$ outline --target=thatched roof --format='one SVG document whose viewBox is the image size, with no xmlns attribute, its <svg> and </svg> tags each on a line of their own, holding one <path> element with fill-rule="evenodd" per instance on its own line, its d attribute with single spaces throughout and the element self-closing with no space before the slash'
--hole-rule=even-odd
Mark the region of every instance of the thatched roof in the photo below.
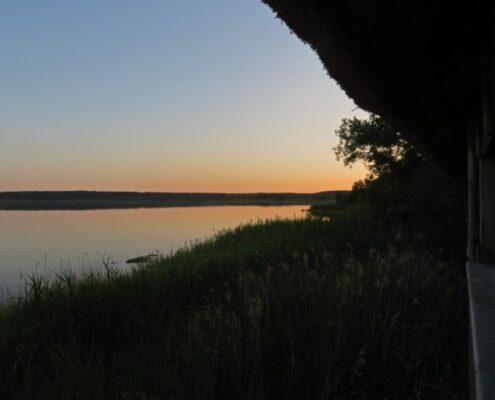
<svg viewBox="0 0 495 400">
<path fill-rule="evenodd" d="M 310 45 L 317 53 L 329 73 L 361 108 L 383 116 L 404 133 L 424 152 L 453 174 L 464 173 L 466 164 L 466 127 L 479 108 L 480 97 L 481 55 L 485 35 L 483 31 L 490 24 L 489 11 L 480 9 L 473 2 L 421 1 L 387 0 L 383 1 L 347 0 L 261 0 L 269 5 L 299 38 Z"/>
</svg>

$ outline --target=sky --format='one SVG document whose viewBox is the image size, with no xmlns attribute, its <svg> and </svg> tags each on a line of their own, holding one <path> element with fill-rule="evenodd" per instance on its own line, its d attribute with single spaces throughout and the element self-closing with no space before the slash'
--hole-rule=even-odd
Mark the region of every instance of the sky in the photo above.
<svg viewBox="0 0 495 400">
<path fill-rule="evenodd" d="M 332 149 L 338 141 L 334 133 L 343 118 L 365 116 L 326 73 L 316 54 L 287 28 L 268 7 L 257 0 L 43 0 L 2 0 L 0 7 L 0 190 L 106 190 L 232 192 L 312 192 L 336 189 L 349 189 L 354 181 L 365 176 L 364 167 L 357 165 L 350 169 L 335 159 Z"/>
</svg>

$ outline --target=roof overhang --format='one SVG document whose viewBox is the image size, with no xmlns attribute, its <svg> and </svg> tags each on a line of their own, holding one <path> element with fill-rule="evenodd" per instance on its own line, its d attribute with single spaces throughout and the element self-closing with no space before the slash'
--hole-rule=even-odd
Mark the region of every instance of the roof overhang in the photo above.
<svg viewBox="0 0 495 400">
<path fill-rule="evenodd" d="M 298 37 L 315 50 L 328 72 L 359 107 L 382 116 L 403 133 L 426 155 L 433 159 L 444 169 L 456 176 L 466 171 L 466 152 L 467 128 L 473 117 L 480 110 L 481 74 L 481 60 L 484 52 L 485 30 L 489 23 L 488 18 L 492 13 L 475 2 L 422 1 L 418 2 L 406 2 L 399 0 L 376 2 L 357 0 L 326 1 L 322 0 L 264 0 Z"/>
</svg>

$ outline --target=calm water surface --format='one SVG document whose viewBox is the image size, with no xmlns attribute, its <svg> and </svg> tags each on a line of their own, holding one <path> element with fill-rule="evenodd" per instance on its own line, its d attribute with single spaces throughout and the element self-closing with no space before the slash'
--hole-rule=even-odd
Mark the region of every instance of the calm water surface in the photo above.
<svg viewBox="0 0 495 400">
<path fill-rule="evenodd" d="M 155 252 L 166 254 L 193 241 L 204 239 L 213 235 L 220 230 L 259 219 L 300 217 L 305 215 L 306 206 L 232 206 L 165 208 L 131 209 L 79 211 L 0 211 L 0 298 L 18 295 L 25 282 L 25 276 L 36 272 L 49 275 L 61 267 L 76 269 L 99 264 L 102 258 L 110 257 L 118 268 L 126 268 L 125 261 L 130 258 Z"/>
</svg>

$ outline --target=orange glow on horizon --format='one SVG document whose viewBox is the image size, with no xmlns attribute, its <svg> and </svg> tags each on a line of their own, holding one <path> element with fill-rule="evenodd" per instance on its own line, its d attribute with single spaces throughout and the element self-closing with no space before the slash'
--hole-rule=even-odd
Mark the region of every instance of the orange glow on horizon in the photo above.
<svg viewBox="0 0 495 400">
<path fill-rule="evenodd" d="M 129 182 L 117 184 L 70 184 L 43 186 L 34 185 L 27 187 L 14 187 L 5 189 L 4 191 L 48 191 L 52 190 L 57 191 L 83 190 L 94 191 L 125 191 L 148 192 L 198 192 L 241 193 L 274 192 L 311 193 L 336 190 L 350 190 L 354 182 L 364 177 L 359 175 L 354 179 L 350 179 L 346 176 L 341 176 L 333 179 L 309 180 L 297 182 L 298 181 L 266 182 L 234 182 L 228 181 L 206 182 L 198 182 L 198 181 L 169 184 L 163 184 L 159 182 Z"/>
<path fill-rule="evenodd" d="M 353 168 L 349 168 L 339 165 L 331 171 L 317 166 L 308 166 L 308 170 L 285 171 L 281 172 L 267 169 L 266 173 L 262 168 L 250 169 L 233 168 L 224 172 L 217 169 L 205 169 L 202 174 L 198 170 L 185 172 L 179 171 L 173 174 L 160 173 L 155 169 L 133 170 L 129 168 L 126 173 L 119 174 L 114 171 L 102 171 L 99 175 L 96 171 L 86 175 L 73 174 L 66 170 L 64 174 L 59 173 L 54 177 L 42 179 L 34 174 L 23 180 L 19 179 L 4 186 L 1 191 L 50 190 L 79 190 L 112 191 L 163 192 L 213 192 L 236 193 L 273 192 L 311 193 L 332 190 L 350 190 L 354 182 L 363 179 L 366 174 L 365 168 L 357 165 Z"/>
</svg>

